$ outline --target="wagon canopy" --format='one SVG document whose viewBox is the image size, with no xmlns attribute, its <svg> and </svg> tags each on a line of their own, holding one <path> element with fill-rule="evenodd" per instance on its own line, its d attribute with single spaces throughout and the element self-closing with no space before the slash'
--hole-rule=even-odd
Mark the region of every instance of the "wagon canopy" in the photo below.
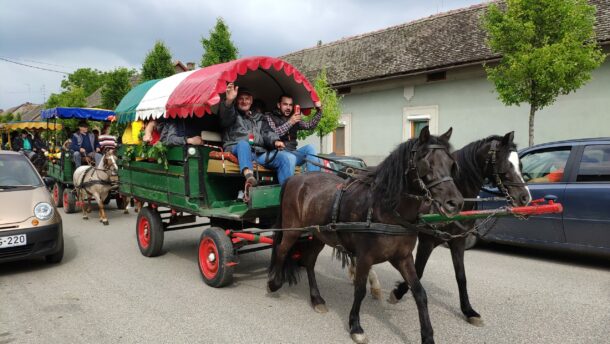
<svg viewBox="0 0 610 344">
<path fill-rule="evenodd" d="M 102 121 L 111 120 L 114 115 L 113 111 L 109 110 L 94 108 L 82 108 L 60 107 L 55 108 L 47 109 L 41 111 L 41 119 L 50 119 L 54 118 L 65 119 L 73 118 L 80 119 Z"/>
<path fill-rule="evenodd" d="M 169 118 L 196 116 L 201 117 L 215 112 L 228 82 L 233 82 L 240 87 L 246 87 L 254 94 L 254 98 L 262 100 L 269 108 L 277 102 L 277 96 L 285 93 L 293 96 L 295 104 L 300 104 L 303 109 L 310 109 L 319 98 L 310 82 L 294 67 L 285 61 L 270 57 L 263 57 L 257 56 L 240 59 L 207 67 L 194 71 L 180 73 L 164 79 L 151 81 L 137 86 L 126 95 L 116 109 L 120 122 L 164 117 Z M 135 117 L 132 110 L 135 109 Z"/>
<path fill-rule="evenodd" d="M 23 121 L 21 122 L 12 122 L 0 124 L 0 130 L 9 131 L 23 129 L 29 130 L 34 129 L 41 129 L 58 130 L 62 130 L 62 125 L 58 123 L 51 123 L 43 121 Z"/>
</svg>

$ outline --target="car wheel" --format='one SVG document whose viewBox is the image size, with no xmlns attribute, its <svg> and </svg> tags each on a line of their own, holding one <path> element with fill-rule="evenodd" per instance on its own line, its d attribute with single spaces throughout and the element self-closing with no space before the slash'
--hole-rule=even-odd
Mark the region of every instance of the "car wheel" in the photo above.
<svg viewBox="0 0 610 344">
<path fill-rule="evenodd" d="M 477 245 L 479 240 L 477 236 L 473 234 L 469 234 L 465 239 L 465 249 L 468 250 L 476 246 Z"/>
<path fill-rule="evenodd" d="M 45 256 L 45 261 L 50 264 L 56 264 L 62 261 L 64 254 L 64 241 L 62 236 L 60 243 L 60 247 L 59 251 L 53 254 Z"/>
</svg>

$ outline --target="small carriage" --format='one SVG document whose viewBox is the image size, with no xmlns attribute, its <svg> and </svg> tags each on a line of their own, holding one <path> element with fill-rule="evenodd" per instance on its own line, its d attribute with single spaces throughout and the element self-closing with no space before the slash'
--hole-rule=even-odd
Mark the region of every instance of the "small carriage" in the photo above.
<svg viewBox="0 0 610 344">
<path fill-rule="evenodd" d="M 71 152 L 68 146 L 68 141 L 64 142 L 59 142 L 60 136 L 56 130 L 53 139 L 55 149 L 49 154 L 49 158 L 47 175 L 55 180 L 52 189 L 52 197 L 54 202 L 57 207 L 63 207 L 66 213 L 73 213 L 79 211 L 81 206 L 77 201 L 76 195 L 74 191 L 73 178 L 75 167 Z M 80 108 L 58 107 L 41 111 L 41 118 L 49 121 L 49 128 L 55 128 L 60 129 L 61 124 L 57 123 L 57 119 L 75 119 L 91 121 L 110 121 L 114 113 L 109 110 L 93 108 Z M 104 202 L 107 203 L 112 199 L 116 200 L 117 206 L 120 210 L 125 207 L 124 201 L 115 189 Z"/>
<path fill-rule="evenodd" d="M 62 125 L 57 123 L 51 123 L 44 121 L 17 121 L 0 124 L 0 130 L 1 136 L 0 143 L 0 147 L 8 149 L 13 149 L 12 144 L 12 133 L 16 131 L 26 130 L 27 131 L 38 131 L 45 130 L 48 134 L 62 129 Z M 24 153 L 31 161 L 41 176 L 46 176 L 48 165 L 47 157 L 50 151 L 45 152 L 33 146 L 32 150 L 24 151 Z M 43 140 L 45 142 L 48 141 L 48 137 Z M 31 145 L 35 146 L 34 141 Z M 42 140 L 41 138 L 33 138 L 38 139 Z"/>
</svg>

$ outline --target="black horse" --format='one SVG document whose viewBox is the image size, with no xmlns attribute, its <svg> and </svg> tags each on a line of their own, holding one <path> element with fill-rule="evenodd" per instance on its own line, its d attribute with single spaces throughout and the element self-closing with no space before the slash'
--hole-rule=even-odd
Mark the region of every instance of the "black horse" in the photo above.
<svg viewBox="0 0 610 344">
<path fill-rule="evenodd" d="M 486 178 L 502 192 L 513 206 L 525 206 L 531 201 L 531 195 L 520 173 L 519 159 L 513 142 L 514 132 L 510 132 L 503 136 L 492 136 L 469 144 L 452 154 L 459 165 L 459 173 L 455 180 L 456 185 L 465 198 L 476 198 Z M 471 324 L 481 326 L 482 322 L 480 315 L 472 307 L 468 297 L 464 265 L 465 237 L 458 237 L 448 241 L 452 258 L 459 291 L 461 310 Z M 418 278 L 422 277 L 425 266 L 434 248 L 445 241 L 420 232 L 415 265 Z M 447 224 L 440 230 L 456 235 L 472 230 L 475 225 L 475 220 Z M 408 290 L 407 284 L 402 282 L 390 293 L 389 303 L 395 303 L 401 299 Z M 477 204 L 467 201 L 464 210 L 473 210 Z"/>
<path fill-rule="evenodd" d="M 345 180 L 335 175 L 324 173 L 311 173 L 292 177 L 283 185 L 279 223 L 284 230 L 275 233 L 268 283 L 268 291 L 275 292 L 287 281 L 292 284 L 297 282 L 297 266 L 291 258 L 301 232 L 287 229 L 329 224 L 333 222 L 368 222 L 396 225 L 407 225 L 416 222 L 421 205 L 428 201 L 438 211 L 448 216 L 456 215 L 462 207 L 463 199 L 453 182 L 452 177 L 458 167 L 449 152 L 450 130 L 439 137 L 431 136 L 427 127 L 422 130 L 418 139 L 402 143 L 375 169 L 360 174 L 354 179 Z M 326 243 L 344 253 L 357 257 L 354 300 L 349 319 L 349 328 L 353 340 L 359 344 L 368 341 L 359 321 L 360 305 L 366 293 L 367 276 L 372 265 L 388 261 L 399 271 L 406 282 L 411 286 L 418 309 L 421 328 L 422 343 L 433 343 L 433 332 L 428 313 L 426 294 L 416 275 L 413 254 L 418 232 L 410 230 L 398 235 L 381 234 L 377 232 L 359 233 L 348 231 L 331 232 L 327 231 L 313 232 L 313 239 L 302 246 L 300 264 L 304 265 L 308 276 L 312 306 L 319 312 L 326 312 L 325 300 L 321 297 L 315 278 L 314 267 L 318 255 Z"/>
</svg>

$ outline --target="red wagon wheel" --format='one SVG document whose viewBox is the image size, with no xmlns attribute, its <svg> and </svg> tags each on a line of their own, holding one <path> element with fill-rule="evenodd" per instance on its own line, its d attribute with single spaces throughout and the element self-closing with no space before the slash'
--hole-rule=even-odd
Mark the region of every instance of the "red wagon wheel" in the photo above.
<svg viewBox="0 0 610 344">
<path fill-rule="evenodd" d="M 62 207 L 63 205 L 63 189 L 59 183 L 55 183 L 52 189 L 52 193 L 53 201 L 56 207 Z"/>
<path fill-rule="evenodd" d="M 146 207 L 141 209 L 136 222 L 136 236 L 139 248 L 143 256 L 152 257 L 157 256 L 161 253 L 164 239 L 164 228 L 159 213 L 155 210 L 149 207 Z"/>
<path fill-rule="evenodd" d="M 234 252 L 233 245 L 230 239 L 221 228 L 215 227 L 210 227 L 203 231 L 200 240 L 198 253 L 199 269 L 205 283 L 213 287 L 219 288 L 231 284 L 233 279 Z"/>
</svg>

